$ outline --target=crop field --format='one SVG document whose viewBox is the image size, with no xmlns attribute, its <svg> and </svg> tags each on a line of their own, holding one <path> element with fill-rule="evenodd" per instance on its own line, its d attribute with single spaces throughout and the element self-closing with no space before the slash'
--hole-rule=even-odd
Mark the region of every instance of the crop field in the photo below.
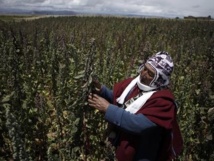
<svg viewBox="0 0 214 161">
<path fill-rule="evenodd" d="M 213 161 L 214 155 L 214 59 L 214 21 L 203 21 L 176 19 L 155 19 L 137 18 L 82 16 L 74 16 L 70 17 L 48 17 L 27 21 L 23 19 L 16 21 L 1 18 L 0 23 L 0 161 L 23 161 L 45 161 L 114 161 L 114 148 L 106 141 L 105 130 L 107 125 L 103 115 L 87 106 L 87 97 L 91 90 L 91 75 L 97 75 L 100 81 L 111 89 L 116 82 L 126 78 L 136 76 L 138 67 L 150 56 L 158 51 L 167 51 L 171 54 L 175 65 L 170 86 L 174 93 L 179 106 L 178 113 L 178 119 L 184 140 L 184 149 L 182 155 L 175 161 Z"/>
</svg>

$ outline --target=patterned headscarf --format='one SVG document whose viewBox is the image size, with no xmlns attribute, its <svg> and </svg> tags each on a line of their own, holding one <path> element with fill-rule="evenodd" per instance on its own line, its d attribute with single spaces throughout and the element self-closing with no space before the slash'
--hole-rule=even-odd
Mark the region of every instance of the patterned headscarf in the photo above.
<svg viewBox="0 0 214 161">
<path fill-rule="evenodd" d="M 151 65 L 156 70 L 156 74 L 154 78 L 151 82 L 149 86 L 158 88 L 162 86 L 167 86 L 169 84 L 170 76 L 173 70 L 173 66 L 174 66 L 171 56 L 166 52 L 164 51 L 162 51 L 155 54 L 155 55 L 149 58 L 146 62 L 147 63 Z"/>
</svg>

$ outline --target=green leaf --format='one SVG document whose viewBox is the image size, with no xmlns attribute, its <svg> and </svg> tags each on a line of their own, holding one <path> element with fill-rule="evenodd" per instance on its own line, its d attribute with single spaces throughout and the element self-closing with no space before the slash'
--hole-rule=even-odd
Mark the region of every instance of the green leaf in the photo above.
<svg viewBox="0 0 214 161">
<path fill-rule="evenodd" d="M 1 102 L 4 103 L 5 103 L 11 100 L 11 98 L 14 94 L 16 92 L 14 92 L 14 91 L 10 93 L 12 94 L 7 95 L 3 98 Z"/>
<path fill-rule="evenodd" d="M 197 95 L 199 95 L 201 90 L 200 89 L 196 89 L 195 91 Z"/>
</svg>

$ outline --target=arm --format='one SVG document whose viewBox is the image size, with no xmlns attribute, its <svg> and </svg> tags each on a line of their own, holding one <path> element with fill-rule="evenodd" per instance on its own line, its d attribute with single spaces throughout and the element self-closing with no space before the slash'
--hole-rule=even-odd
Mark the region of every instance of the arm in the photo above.
<svg viewBox="0 0 214 161">
<path fill-rule="evenodd" d="M 153 127 L 157 127 L 157 125 L 151 121 L 145 116 L 142 114 L 132 114 L 129 112 L 128 112 L 121 108 L 118 108 L 117 106 L 110 104 L 107 109 L 105 115 L 105 119 L 115 125 L 123 129 L 136 134 L 140 134 L 146 129 L 152 128 Z"/>
<path fill-rule="evenodd" d="M 95 94 L 93 97 L 91 93 L 88 100 L 90 106 L 100 111 L 105 113 L 105 119 L 115 125 L 121 128 L 133 133 L 140 134 L 146 129 L 152 128 L 153 127 L 157 127 L 157 125 L 151 121 L 146 117 L 142 114 L 132 114 L 117 106 L 109 103 L 107 100 Z"/>
<path fill-rule="evenodd" d="M 106 99 L 107 101 L 108 99 L 108 102 L 112 103 L 113 101 L 113 91 L 106 87 L 107 86 L 102 85 L 100 93 L 100 96 Z"/>
<path fill-rule="evenodd" d="M 92 92 L 93 94 L 97 94 L 103 98 L 105 98 L 108 102 L 112 103 L 113 101 L 113 91 L 109 89 L 104 85 L 102 85 L 99 81 L 97 76 L 95 75 L 93 75 L 92 78 L 92 88 L 93 86 Z"/>
</svg>

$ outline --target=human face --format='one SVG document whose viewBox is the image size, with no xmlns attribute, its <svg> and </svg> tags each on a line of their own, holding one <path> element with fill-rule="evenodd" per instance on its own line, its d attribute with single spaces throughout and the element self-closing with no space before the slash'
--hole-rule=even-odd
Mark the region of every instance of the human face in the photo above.
<svg viewBox="0 0 214 161">
<path fill-rule="evenodd" d="M 141 83 L 143 83 L 145 85 L 149 86 L 151 82 L 154 78 L 156 73 L 156 71 L 150 64 L 146 63 L 140 73 L 140 77 Z"/>
</svg>

